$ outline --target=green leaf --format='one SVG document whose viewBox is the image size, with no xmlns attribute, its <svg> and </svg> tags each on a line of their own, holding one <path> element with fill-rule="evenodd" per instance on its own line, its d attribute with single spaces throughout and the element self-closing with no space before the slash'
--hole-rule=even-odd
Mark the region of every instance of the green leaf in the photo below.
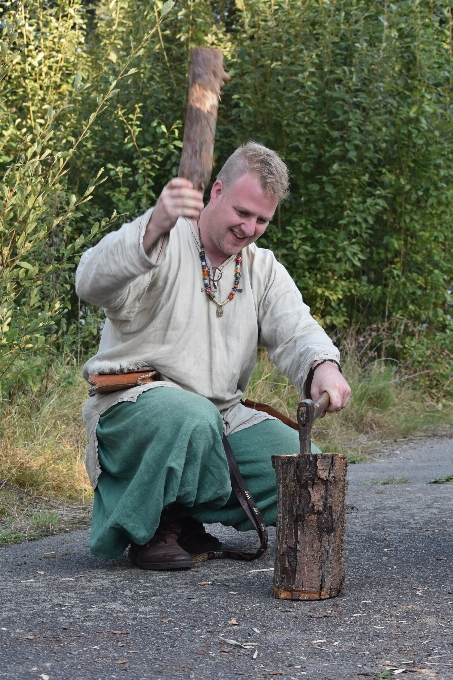
<svg viewBox="0 0 453 680">
<path fill-rule="evenodd" d="M 6 332 L 6 339 L 8 343 L 10 343 L 14 341 L 18 336 L 18 329 L 16 328 L 12 328 Z"/>
<path fill-rule="evenodd" d="M 74 79 L 73 84 L 74 89 L 76 90 L 78 89 L 80 85 L 82 80 L 82 76 L 80 72 L 77 72 L 77 73 Z"/>
<path fill-rule="evenodd" d="M 173 0 L 167 0 L 162 7 L 161 12 L 161 16 L 163 16 L 170 12 L 174 5 L 175 4 Z"/>
</svg>

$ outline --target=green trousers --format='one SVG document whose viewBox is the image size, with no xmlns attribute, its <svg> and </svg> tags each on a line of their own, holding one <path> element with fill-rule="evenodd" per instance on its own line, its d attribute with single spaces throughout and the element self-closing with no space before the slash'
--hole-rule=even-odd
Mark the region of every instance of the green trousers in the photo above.
<svg viewBox="0 0 453 680">
<path fill-rule="evenodd" d="M 135 402 L 122 402 L 112 407 L 101 416 L 97 429 L 99 459 L 102 470 L 94 496 L 90 546 L 93 553 L 104 558 L 119 558 L 130 542 L 144 544 L 153 536 L 158 526 L 162 509 L 171 503 L 178 502 L 184 506 L 184 512 L 206 523 L 220 523 L 244 531 L 253 528 L 231 488 L 228 466 L 222 442 L 223 424 L 219 411 L 206 399 L 190 392 L 168 387 L 157 387 L 142 393 Z M 275 475 L 271 462 L 271 454 L 296 454 L 299 449 L 298 433 L 279 421 L 266 420 L 229 436 L 229 441 L 242 474 L 268 526 L 276 523 L 276 492 Z"/>
</svg>

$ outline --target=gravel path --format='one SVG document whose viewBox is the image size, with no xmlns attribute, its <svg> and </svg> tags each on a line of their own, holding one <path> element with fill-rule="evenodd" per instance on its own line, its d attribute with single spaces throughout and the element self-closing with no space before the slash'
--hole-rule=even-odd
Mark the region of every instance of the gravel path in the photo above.
<svg viewBox="0 0 453 680">
<path fill-rule="evenodd" d="M 412 442 L 372 463 L 349 466 L 347 537 L 347 588 L 344 596 L 323 602 L 288 602 L 272 599 L 273 529 L 269 554 L 254 564 L 226 561 L 204 563 L 188 572 L 146 572 L 132 568 L 127 559 L 103 561 L 88 552 L 88 531 L 77 531 L 0 549 L 0 677 L 12 680 L 36 678 L 43 680 L 133 678 L 205 679 L 256 678 L 347 680 L 366 677 L 453 678 L 453 583 L 452 572 L 453 532 L 453 484 L 427 484 L 431 479 L 453 474 L 453 439 Z M 229 544 L 250 549 L 257 541 L 252 531 L 242 535 L 217 525 L 213 531 Z"/>
</svg>

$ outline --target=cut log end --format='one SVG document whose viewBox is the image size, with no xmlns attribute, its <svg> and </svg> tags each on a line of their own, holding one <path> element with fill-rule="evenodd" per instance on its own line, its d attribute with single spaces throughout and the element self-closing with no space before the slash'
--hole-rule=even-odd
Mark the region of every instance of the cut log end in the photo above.
<svg viewBox="0 0 453 680">
<path fill-rule="evenodd" d="M 321 590 L 321 592 L 315 591 L 290 589 L 292 590 L 285 590 L 274 586 L 273 593 L 273 597 L 277 599 L 296 600 L 301 600 L 310 601 L 328 599 L 335 597 L 341 594 L 344 590 L 331 591 Z"/>
</svg>

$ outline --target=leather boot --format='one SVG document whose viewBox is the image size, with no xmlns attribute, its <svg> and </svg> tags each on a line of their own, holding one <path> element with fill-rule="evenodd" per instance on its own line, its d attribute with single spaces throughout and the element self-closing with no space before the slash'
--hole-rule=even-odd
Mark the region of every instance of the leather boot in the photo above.
<svg viewBox="0 0 453 680">
<path fill-rule="evenodd" d="M 206 532 L 203 523 L 189 516 L 179 518 L 181 530 L 177 540 L 179 546 L 189 553 L 196 554 L 212 551 L 220 551 L 222 548 L 222 543 L 214 536 Z"/>
<path fill-rule="evenodd" d="M 181 530 L 179 523 L 177 521 L 180 509 L 175 503 L 163 510 L 158 528 L 154 536 L 144 545 L 131 544 L 128 555 L 132 563 L 136 566 L 142 569 L 153 570 L 167 570 L 190 569 L 192 566 L 192 561 L 190 555 L 178 545 L 177 540 Z"/>
</svg>

